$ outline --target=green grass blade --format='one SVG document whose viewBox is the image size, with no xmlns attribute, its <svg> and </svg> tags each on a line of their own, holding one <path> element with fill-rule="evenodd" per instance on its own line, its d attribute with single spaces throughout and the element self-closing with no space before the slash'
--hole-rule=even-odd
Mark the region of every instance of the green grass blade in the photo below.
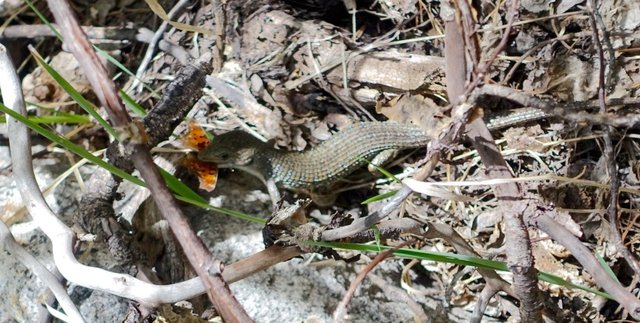
<svg viewBox="0 0 640 323">
<path fill-rule="evenodd" d="M 237 211 L 224 208 L 220 208 L 212 206 L 206 203 L 201 203 L 196 201 L 190 200 L 180 196 L 176 196 L 177 199 L 202 208 L 205 209 L 214 211 L 222 214 L 231 216 L 240 219 L 256 223 L 264 224 L 268 220 L 260 217 L 253 216 Z"/>
<path fill-rule="evenodd" d="M 374 202 L 382 200 L 389 198 L 393 196 L 397 193 L 397 190 L 391 190 L 391 191 L 381 194 L 376 195 L 365 200 L 366 201 L 361 202 L 362 205 L 365 205 Z"/>
<path fill-rule="evenodd" d="M 559 276 L 544 272 L 538 272 L 538 278 L 543 281 L 553 284 L 581 290 L 609 299 L 614 300 L 612 296 L 605 292 L 586 287 L 578 284 L 572 283 L 566 280 Z"/>
<path fill-rule="evenodd" d="M 394 255 L 399 257 L 448 263 L 507 272 L 508 268 L 506 264 L 501 262 L 463 255 L 447 253 L 408 249 L 406 248 L 401 248 L 393 252 Z M 388 246 L 379 246 L 367 244 L 327 242 L 318 242 L 308 241 L 307 243 L 314 246 L 323 247 L 353 250 L 364 252 L 379 252 L 380 249 L 385 250 L 392 249 Z M 537 277 L 541 280 L 553 284 L 578 289 L 610 299 L 614 299 L 609 294 L 583 286 L 569 282 L 558 276 L 540 271 Z"/>
<path fill-rule="evenodd" d="M 599 253 L 596 253 L 595 256 L 598 261 L 608 275 L 617 282 L 619 283 L 620 282 L 618 278 L 610 267 L 604 259 Z"/>
<path fill-rule="evenodd" d="M 188 200 L 196 201 L 199 203 L 208 204 L 206 200 L 174 176 L 165 170 L 161 168 L 160 169 L 161 174 L 167 184 L 174 192 Z"/>
<path fill-rule="evenodd" d="M 121 90 L 118 90 L 118 92 L 121 97 L 121 98 L 127 107 L 140 118 L 144 117 L 147 114 L 145 110 L 132 98 L 125 92 Z"/>
<path fill-rule="evenodd" d="M 39 116 L 29 116 L 28 119 L 32 122 L 38 124 L 57 124 L 61 123 L 70 124 L 84 124 L 92 122 L 87 116 L 81 115 L 74 115 L 68 114 L 70 115 L 61 115 Z M 6 119 L 5 116 L 0 116 L 0 123 L 6 123 Z"/>
</svg>

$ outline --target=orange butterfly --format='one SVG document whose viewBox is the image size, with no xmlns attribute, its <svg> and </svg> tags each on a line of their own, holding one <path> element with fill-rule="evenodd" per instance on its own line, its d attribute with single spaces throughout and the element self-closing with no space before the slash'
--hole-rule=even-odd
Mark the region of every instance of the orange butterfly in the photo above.
<svg viewBox="0 0 640 323">
<path fill-rule="evenodd" d="M 182 164 L 193 173 L 197 175 L 199 180 L 199 188 L 208 192 L 211 192 L 216 186 L 218 174 L 218 169 L 216 164 L 199 160 L 194 154 L 189 154 L 182 160 Z M 206 132 L 198 123 L 193 120 L 189 120 L 186 134 L 182 137 L 182 141 L 185 146 L 194 150 L 198 151 L 202 150 L 208 146 L 210 142 L 209 138 Z"/>
</svg>

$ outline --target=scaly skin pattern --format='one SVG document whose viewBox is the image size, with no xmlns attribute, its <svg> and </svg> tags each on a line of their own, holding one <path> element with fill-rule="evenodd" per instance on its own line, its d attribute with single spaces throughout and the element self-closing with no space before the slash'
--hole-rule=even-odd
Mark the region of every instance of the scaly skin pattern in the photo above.
<svg viewBox="0 0 640 323">
<path fill-rule="evenodd" d="M 368 160 L 376 156 L 379 152 L 390 149 L 403 149 L 420 147 L 427 145 L 430 139 L 418 126 L 391 122 L 360 122 L 349 126 L 313 148 L 302 152 L 290 152 L 278 150 L 267 144 L 260 141 L 248 134 L 240 131 L 234 131 L 215 137 L 213 143 L 199 153 L 199 159 L 237 168 L 244 169 L 257 176 L 261 175 L 265 179 L 272 179 L 281 186 L 288 189 L 311 189 L 328 186 L 366 164 Z"/>
<path fill-rule="evenodd" d="M 200 160 L 218 163 L 222 167 L 232 167 L 242 169 L 265 180 L 272 179 L 281 187 L 294 190 L 301 189 L 313 190 L 322 187 L 329 187 L 338 180 L 366 164 L 371 159 L 384 150 L 414 148 L 426 146 L 431 139 L 416 125 L 391 122 L 360 122 L 349 126 L 313 148 L 302 152 L 291 152 L 275 149 L 273 145 L 262 142 L 249 134 L 241 131 L 232 131 L 215 137 L 212 143 L 198 155 Z M 490 118 L 487 122 L 488 127 L 492 130 L 543 118 L 546 116 L 542 111 L 531 109 L 523 109 L 503 117 Z"/>
</svg>

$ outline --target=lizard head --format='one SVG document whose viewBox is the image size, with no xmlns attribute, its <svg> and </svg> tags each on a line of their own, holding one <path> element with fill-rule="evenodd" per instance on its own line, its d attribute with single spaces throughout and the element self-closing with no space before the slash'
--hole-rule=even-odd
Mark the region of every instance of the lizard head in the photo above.
<svg viewBox="0 0 640 323">
<path fill-rule="evenodd" d="M 255 156 L 260 153 L 260 150 L 265 144 L 248 133 L 236 130 L 215 137 L 212 142 L 203 150 L 198 153 L 198 158 L 203 161 L 214 162 L 223 167 L 244 166 L 251 166 Z"/>
</svg>

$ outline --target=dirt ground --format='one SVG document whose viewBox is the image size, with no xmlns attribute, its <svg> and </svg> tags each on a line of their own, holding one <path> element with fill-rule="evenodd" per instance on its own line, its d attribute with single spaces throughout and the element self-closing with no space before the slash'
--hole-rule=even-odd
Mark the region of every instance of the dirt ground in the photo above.
<svg viewBox="0 0 640 323">
<path fill-rule="evenodd" d="M 635 200 L 640 196 L 640 149 L 637 136 L 640 75 L 640 3 L 632 0 L 491 1 L 449 2 L 406 0 L 360 1 L 271 0 L 235 1 L 72 1 L 72 8 L 92 43 L 113 58 L 104 65 L 111 80 L 149 113 L 143 116 L 128 110 L 145 132 L 156 162 L 208 201 L 209 209 L 179 202 L 190 226 L 211 253 L 233 271 L 268 247 L 296 250 L 294 259 L 250 262 L 254 272 L 230 284 L 231 292 L 248 316 L 258 322 L 394 322 L 503 321 L 592 322 L 640 320 L 640 234 Z M 183 234 L 172 231 L 149 190 L 116 178 L 92 163 L 76 165 L 82 158 L 32 130 L 31 135 L 35 174 L 52 210 L 74 234 L 73 255 L 83 264 L 166 286 L 198 276 L 188 260 L 191 252 L 179 246 Z M 0 1 L 0 39 L 17 67 L 30 118 L 89 152 L 107 149 L 107 161 L 135 175 L 133 154 L 82 108 L 76 98 L 35 57 L 35 51 L 120 132 L 84 67 L 35 12 L 54 23 L 49 2 Z M 332 143 L 340 132 L 361 121 L 384 121 L 418 127 L 429 143 L 400 151 L 376 173 L 362 167 L 331 182 L 291 188 L 272 173 L 257 174 L 204 162 L 200 152 L 222 135 L 238 129 L 265 140 L 269 150 L 326 152 L 313 168 L 339 159 L 364 141 Z M 50 236 L 39 219 L 29 214 L 19 192 L 22 179 L 8 150 L 14 133 L 0 129 L 0 215 L 20 245 L 56 275 L 87 322 L 189 322 L 234 320 L 214 307 L 206 294 L 165 305 L 117 295 L 109 290 L 87 286 L 58 272 Z M 46 322 L 50 317 L 44 304 L 60 309 L 45 280 L 27 268 L 8 241 L 0 255 L 0 289 L 8 301 L 0 304 L 0 322 Z M 342 243 L 341 247 L 309 247 L 307 240 Z M 371 252 L 380 244 L 402 249 L 402 253 Z M 270 154 L 268 165 L 284 162 Z M 263 152 L 249 151 L 254 161 Z M 303 204 L 293 212 L 286 206 Z M 242 141 L 232 153 L 242 152 Z M 366 165 L 361 155 L 353 159 Z"/>
</svg>

